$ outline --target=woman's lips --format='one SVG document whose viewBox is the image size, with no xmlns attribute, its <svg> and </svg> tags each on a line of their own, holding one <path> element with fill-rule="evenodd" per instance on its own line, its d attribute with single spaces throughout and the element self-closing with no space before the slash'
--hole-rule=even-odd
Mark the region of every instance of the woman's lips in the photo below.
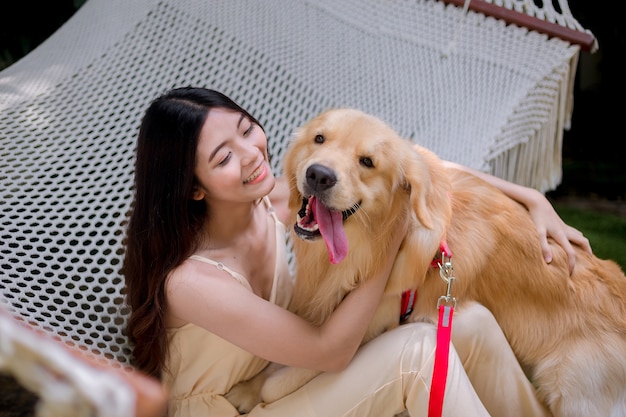
<svg viewBox="0 0 626 417">
<path fill-rule="evenodd" d="M 265 177 L 267 173 L 267 166 L 265 162 L 263 162 L 252 174 L 252 175 L 245 180 L 244 179 L 244 184 L 254 184 L 259 182 L 263 180 Z"/>
</svg>

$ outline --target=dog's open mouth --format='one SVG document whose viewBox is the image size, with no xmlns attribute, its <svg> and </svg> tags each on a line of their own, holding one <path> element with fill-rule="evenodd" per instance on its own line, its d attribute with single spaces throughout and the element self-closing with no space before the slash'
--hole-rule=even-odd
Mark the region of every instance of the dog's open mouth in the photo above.
<svg viewBox="0 0 626 417">
<path fill-rule="evenodd" d="M 294 231 L 298 237 L 308 240 L 313 240 L 319 237 L 323 238 L 328 250 L 330 262 L 336 264 L 342 261 L 347 254 L 348 248 L 348 241 L 343 226 L 344 221 L 359 209 L 360 203 L 354 204 L 349 210 L 339 211 L 330 210 L 319 201 L 314 195 L 308 198 L 303 198 L 302 206 L 297 216 L 296 223 L 294 226 Z"/>
</svg>

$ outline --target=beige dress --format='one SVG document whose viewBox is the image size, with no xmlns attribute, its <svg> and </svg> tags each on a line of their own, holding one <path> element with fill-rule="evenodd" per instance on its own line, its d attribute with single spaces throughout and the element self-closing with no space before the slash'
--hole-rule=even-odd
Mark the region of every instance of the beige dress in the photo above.
<svg viewBox="0 0 626 417">
<path fill-rule="evenodd" d="M 238 415 L 237 410 L 222 396 L 235 384 L 250 378 L 262 370 L 269 362 L 251 354 L 198 326 L 190 323 L 181 327 L 168 329 L 169 353 L 166 364 L 171 373 L 164 372 L 163 381 L 170 393 L 169 416 L 185 417 L 199 416 L 230 417 Z M 292 283 L 287 261 L 285 239 L 285 229 L 274 213 L 267 197 L 264 202 L 275 222 L 276 236 L 276 263 L 273 284 L 269 301 L 286 308 L 291 294 Z M 231 270 L 226 266 L 210 259 L 194 255 L 191 258 L 204 262 L 227 272 L 243 286 L 252 291 L 248 281 L 240 274 Z"/>
</svg>

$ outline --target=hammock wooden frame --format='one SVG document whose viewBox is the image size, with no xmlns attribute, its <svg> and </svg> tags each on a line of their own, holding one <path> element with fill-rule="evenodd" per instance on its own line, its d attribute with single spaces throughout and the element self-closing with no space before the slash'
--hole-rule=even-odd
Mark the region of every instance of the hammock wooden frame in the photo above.
<svg viewBox="0 0 626 417">
<path fill-rule="evenodd" d="M 482 14 L 506 21 L 507 23 L 527 28 L 547 35 L 551 37 L 556 37 L 581 47 L 581 50 L 588 52 L 595 52 L 597 48 L 597 40 L 593 34 L 573 29 L 542 19 L 520 12 L 503 7 L 481 0 L 471 0 L 469 4 L 469 9 Z M 461 7 L 465 6 L 465 0 L 439 0 L 445 3 Z"/>
</svg>

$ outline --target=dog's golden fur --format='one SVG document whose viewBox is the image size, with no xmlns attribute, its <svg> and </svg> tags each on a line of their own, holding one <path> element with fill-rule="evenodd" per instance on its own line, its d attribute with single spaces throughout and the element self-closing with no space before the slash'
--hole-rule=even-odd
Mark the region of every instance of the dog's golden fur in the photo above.
<svg viewBox="0 0 626 417">
<path fill-rule="evenodd" d="M 313 323 L 322 324 L 350 290 L 372 275 L 373 268 L 384 259 L 390 230 L 410 215 L 410 226 L 391 273 L 384 298 L 363 342 L 399 324 L 401 292 L 417 287 L 419 294 L 411 320 L 436 319 L 436 302 L 446 289 L 437 269 L 430 266 L 441 242 L 446 240 L 452 254 L 455 279 L 451 294 L 459 300 L 459 311 L 465 301 L 479 301 L 493 313 L 522 365 L 538 389 L 538 394 L 556 416 L 626 415 L 626 277 L 615 262 L 599 259 L 577 248 L 577 262 L 573 275 L 569 275 L 565 251 L 558 245 L 552 243 L 553 259 L 549 265 L 543 259 L 536 229 L 526 209 L 487 183 L 470 174 L 448 168 L 435 154 L 404 139 L 379 119 L 352 109 L 335 109 L 322 114 L 299 129 L 285 156 L 285 173 L 290 185 L 290 225 L 294 225 L 304 197 L 314 194 L 326 206 L 340 211 L 359 206 L 343 223 L 349 246 L 344 260 L 332 265 L 323 239 L 306 240 L 292 236 L 296 262 L 296 282 L 290 309 Z M 324 173 L 334 176 L 331 185 L 312 192 L 311 166 L 324 167 Z M 284 386 L 294 383 L 276 379 L 264 388 L 265 396 L 280 395 L 292 390 Z"/>
</svg>

